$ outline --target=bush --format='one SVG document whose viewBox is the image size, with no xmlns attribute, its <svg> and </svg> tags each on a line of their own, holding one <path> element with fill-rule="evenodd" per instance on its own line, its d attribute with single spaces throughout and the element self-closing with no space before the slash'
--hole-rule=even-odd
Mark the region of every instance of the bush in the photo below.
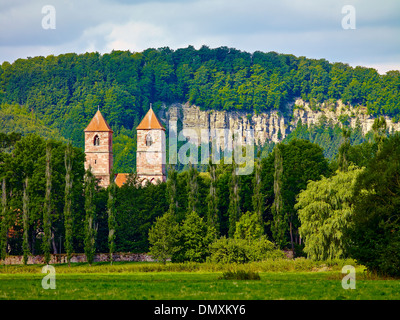
<svg viewBox="0 0 400 320">
<path fill-rule="evenodd" d="M 237 271 L 230 271 L 224 272 L 220 278 L 218 279 L 223 280 L 260 280 L 260 277 L 258 273 L 257 272 L 249 271 L 239 270 Z"/>
<path fill-rule="evenodd" d="M 277 249 L 273 243 L 267 240 L 265 236 L 263 236 L 258 239 L 254 240 L 235 239 L 222 237 L 211 244 L 210 249 L 211 256 L 209 258 L 209 262 L 224 263 L 243 263 L 255 261 L 260 261 L 270 259 L 282 258 L 285 256 L 283 252 Z"/>
</svg>

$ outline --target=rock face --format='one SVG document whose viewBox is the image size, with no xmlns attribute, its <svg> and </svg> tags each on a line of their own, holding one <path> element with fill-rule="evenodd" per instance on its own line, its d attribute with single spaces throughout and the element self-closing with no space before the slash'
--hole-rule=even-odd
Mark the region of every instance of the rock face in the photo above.
<svg viewBox="0 0 400 320">
<path fill-rule="evenodd" d="M 202 130 L 220 130 L 227 129 L 232 132 L 237 130 L 245 139 L 247 130 L 253 130 L 255 143 L 262 146 L 266 141 L 279 142 L 283 140 L 296 126 L 299 120 L 304 124 L 319 124 L 322 120 L 336 124 L 342 125 L 342 122 L 347 120 L 351 127 L 355 128 L 358 122 L 364 135 L 371 130 L 375 118 L 366 114 L 366 107 L 350 107 L 343 104 L 340 100 L 335 103 L 330 105 L 324 104 L 311 108 L 309 104 L 298 98 L 293 104 L 288 106 L 288 110 L 287 114 L 293 115 L 289 117 L 284 116 L 278 111 L 274 111 L 258 114 L 235 111 L 218 111 L 212 110 L 204 111 L 194 105 L 176 103 L 164 108 L 159 112 L 158 116 L 168 130 L 170 121 L 177 121 L 182 123 L 183 134 L 189 138 L 194 142 L 200 143 Z M 389 117 L 385 117 L 389 130 L 400 131 L 400 123 L 393 123 Z"/>
</svg>

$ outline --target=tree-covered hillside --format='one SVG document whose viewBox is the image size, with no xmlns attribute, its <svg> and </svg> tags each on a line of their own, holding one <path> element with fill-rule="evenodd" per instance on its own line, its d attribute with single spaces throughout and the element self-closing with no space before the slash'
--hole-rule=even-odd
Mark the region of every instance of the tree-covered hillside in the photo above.
<svg viewBox="0 0 400 320">
<path fill-rule="evenodd" d="M 4 62 L 0 68 L 0 103 L 24 105 L 28 113 L 41 120 L 44 125 L 54 130 L 77 146 L 83 147 L 83 130 L 93 116 L 98 106 L 115 132 L 115 166 L 125 171 L 134 166 L 130 160 L 126 163 L 127 155 L 135 144 L 135 127 L 148 109 L 151 102 L 156 110 L 162 103 L 187 102 L 198 105 L 203 109 L 228 110 L 240 110 L 250 112 L 265 112 L 276 108 L 285 113 L 285 105 L 298 97 L 312 103 L 341 99 L 346 104 L 366 106 L 370 114 L 376 115 L 385 114 L 396 120 L 400 120 L 400 71 L 392 71 L 380 76 L 375 69 L 359 67 L 354 68 L 344 63 L 331 63 L 323 59 L 317 60 L 285 54 L 257 52 L 250 53 L 227 47 L 212 49 L 204 46 L 197 50 L 191 46 L 183 49 L 172 50 L 168 48 L 148 49 L 142 52 L 114 51 L 108 54 L 90 53 L 80 54 L 70 53 L 57 56 L 37 57 L 17 60 L 13 63 Z M 127 143 L 131 149 L 126 149 Z"/>
</svg>

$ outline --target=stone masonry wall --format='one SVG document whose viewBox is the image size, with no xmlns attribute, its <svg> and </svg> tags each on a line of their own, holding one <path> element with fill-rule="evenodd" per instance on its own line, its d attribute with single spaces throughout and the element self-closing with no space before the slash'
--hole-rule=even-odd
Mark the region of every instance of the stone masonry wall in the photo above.
<svg viewBox="0 0 400 320">
<path fill-rule="evenodd" d="M 143 261 L 154 261 L 151 256 L 146 254 L 132 253 L 113 253 L 113 260 L 116 261 L 134 262 Z M 9 256 L 4 260 L 0 260 L 0 264 L 12 265 L 23 264 L 23 256 Z M 51 256 L 50 264 L 67 263 L 67 258 L 66 254 L 56 254 Z M 34 256 L 29 256 L 28 260 L 28 264 L 44 264 L 44 255 L 36 255 Z M 87 262 L 86 257 L 83 253 L 77 253 L 72 255 L 71 262 L 72 263 Z M 99 253 L 94 256 L 94 262 L 105 262 L 109 261 L 109 253 Z"/>
</svg>

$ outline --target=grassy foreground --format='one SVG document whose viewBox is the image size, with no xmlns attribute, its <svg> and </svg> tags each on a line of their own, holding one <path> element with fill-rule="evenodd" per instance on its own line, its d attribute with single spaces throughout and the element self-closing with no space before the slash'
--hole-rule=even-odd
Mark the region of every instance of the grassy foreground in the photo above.
<svg viewBox="0 0 400 320">
<path fill-rule="evenodd" d="M 16 266 L 0 266 L 0 299 L 53 299 L 76 300 L 120 299 L 141 300 L 150 299 L 165 300 L 182 299 L 231 300 L 288 299 L 316 300 L 359 299 L 365 300 L 374 299 L 400 299 L 400 280 L 372 277 L 365 274 L 359 265 L 356 269 L 356 289 L 342 289 L 342 279 L 345 275 L 341 273 L 342 265 L 351 264 L 351 261 L 338 261 L 330 263 L 312 263 L 304 259 L 268 261 L 243 265 L 229 265 L 185 263 L 185 264 L 132 263 L 96 264 L 90 267 L 86 264 L 64 265 L 55 265 L 56 275 L 56 289 L 43 289 L 42 280 L 46 274 L 41 273 L 42 265 Z M 229 270 L 246 270 L 260 273 L 260 280 L 220 280 L 222 273 Z"/>
</svg>

